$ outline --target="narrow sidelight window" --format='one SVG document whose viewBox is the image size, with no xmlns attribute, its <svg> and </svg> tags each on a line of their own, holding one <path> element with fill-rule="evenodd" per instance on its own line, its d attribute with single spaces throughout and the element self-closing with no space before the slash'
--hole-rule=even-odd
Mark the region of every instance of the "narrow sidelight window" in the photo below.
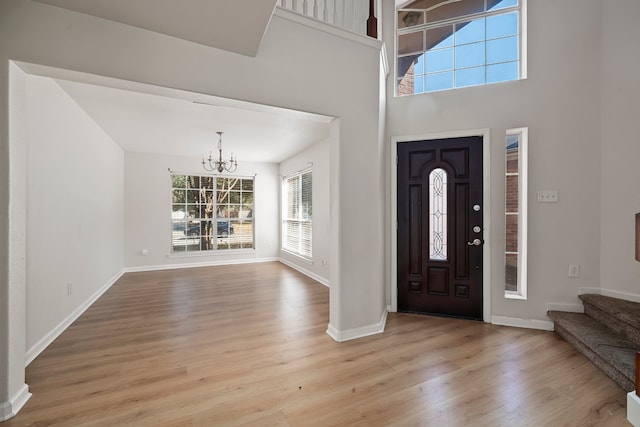
<svg viewBox="0 0 640 427">
<path fill-rule="evenodd" d="M 505 298 L 527 299 L 527 205 L 527 128 L 508 130 L 506 134 L 505 157 Z"/>
</svg>

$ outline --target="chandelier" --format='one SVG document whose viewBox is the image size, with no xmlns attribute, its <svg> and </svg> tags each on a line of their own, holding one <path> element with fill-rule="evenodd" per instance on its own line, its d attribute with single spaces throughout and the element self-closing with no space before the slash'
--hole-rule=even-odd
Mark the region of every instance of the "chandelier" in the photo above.
<svg viewBox="0 0 640 427">
<path fill-rule="evenodd" d="M 221 141 L 223 132 L 220 131 L 216 132 L 219 136 L 218 147 L 218 151 L 219 155 L 218 160 L 214 160 L 211 153 L 207 159 L 202 159 L 202 164 L 204 169 L 209 172 L 216 172 L 221 173 L 224 171 L 230 172 L 234 172 L 237 168 L 237 159 L 234 159 L 232 152 L 230 159 L 227 161 L 222 160 L 222 143 Z"/>
</svg>

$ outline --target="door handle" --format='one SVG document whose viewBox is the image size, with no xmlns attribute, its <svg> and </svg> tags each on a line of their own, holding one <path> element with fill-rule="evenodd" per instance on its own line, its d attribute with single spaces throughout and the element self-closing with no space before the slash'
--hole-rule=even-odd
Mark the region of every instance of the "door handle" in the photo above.
<svg viewBox="0 0 640 427">
<path fill-rule="evenodd" d="M 467 242 L 468 246 L 478 246 L 482 245 L 482 242 L 478 237 L 471 242 Z"/>
</svg>

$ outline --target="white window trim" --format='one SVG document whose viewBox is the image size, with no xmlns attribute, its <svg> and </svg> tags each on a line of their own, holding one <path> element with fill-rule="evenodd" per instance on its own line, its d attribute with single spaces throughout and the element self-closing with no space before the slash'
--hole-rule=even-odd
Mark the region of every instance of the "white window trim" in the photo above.
<svg viewBox="0 0 640 427">
<path fill-rule="evenodd" d="M 519 181 L 519 190 L 518 199 L 519 207 L 518 236 L 518 266 L 517 291 L 511 291 L 505 290 L 505 299 L 527 300 L 527 276 L 528 256 L 527 252 L 528 244 L 528 142 L 528 127 L 509 129 L 506 132 L 506 136 L 511 135 L 519 135 L 518 169 Z"/>
</svg>

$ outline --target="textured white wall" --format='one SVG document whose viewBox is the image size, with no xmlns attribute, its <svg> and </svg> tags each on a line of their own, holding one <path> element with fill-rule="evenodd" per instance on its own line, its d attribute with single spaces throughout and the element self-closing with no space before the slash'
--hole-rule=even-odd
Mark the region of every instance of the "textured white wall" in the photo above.
<svg viewBox="0 0 640 427">
<path fill-rule="evenodd" d="M 123 265 L 124 191 L 124 154 L 122 149 L 75 103 L 53 79 L 27 74 L 26 85 L 27 145 L 27 317 L 26 345 L 28 351 L 49 334 L 97 291 L 120 273 Z M 71 295 L 67 293 L 71 284 Z"/>
<path fill-rule="evenodd" d="M 489 128 L 491 132 L 490 151 L 491 233 L 483 237 L 491 243 L 491 281 L 484 286 L 491 286 L 491 315 L 529 319 L 546 320 L 547 302 L 576 304 L 579 288 L 600 286 L 600 103 L 600 0 L 567 0 L 554 3 L 552 8 L 547 2 L 528 1 L 528 79 L 519 81 L 397 98 L 393 97 L 393 76 L 388 80 L 387 135 L 393 137 Z M 504 136 L 507 128 L 529 127 L 529 273 L 527 301 L 504 299 Z M 559 204 L 536 203 L 536 191 L 554 189 L 559 191 Z M 393 46 L 393 20 L 386 20 L 384 25 L 387 46 Z M 581 277 L 576 279 L 567 278 L 569 263 L 581 265 Z M 385 4 L 385 16 L 393 16 L 393 1 Z"/>
<path fill-rule="evenodd" d="M 329 268 L 330 226 L 330 198 L 329 139 L 317 143 L 305 150 L 280 163 L 280 176 L 285 177 L 312 165 L 313 185 L 312 189 L 313 207 L 312 232 L 312 258 L 310 262 L 285 251 L 279 250 L 279 256 L 287 262 L 295 265 L 329 282 Z M 279 186 L 279 198 L 280 196 L 281 180 Z"/>
<path fill-rule="evenodd" d="M 633 0 L 620 0 L 602 5 L 602 71 L 602 171 L 601 282 L 602 288 L 640 296 L 640 262 L 635 261 L 635 213 L 640 212 L 640 140 L 638 122 L 640 115 L 640 57 L 637 53 L 640 42 L 640 27 L 633 22 L 640 14 L 640 2 Z"/>
<path fill-rule="evenodd" d="M 176 255 L 170 257 L 171 241 L 171 185 L 169 169 L 178 173 L 197 174 L 204 174 L 199 158 L 180 157 L 154 154 L 127 152 L 125 156 L 125 267 L 131 269 L 159 268 L 188 264 L 208 264 L 242 262 L 255 260 L 276 259 L 278 254 L 278 164 L 239 162 L 238 170 L 228 176 L 255 176 L 255 250 L 227 251 L 219 251 L 212 254 Z M 148 255 L 142 256 L 142 249 L 148 249 Z"/>
</svg>

